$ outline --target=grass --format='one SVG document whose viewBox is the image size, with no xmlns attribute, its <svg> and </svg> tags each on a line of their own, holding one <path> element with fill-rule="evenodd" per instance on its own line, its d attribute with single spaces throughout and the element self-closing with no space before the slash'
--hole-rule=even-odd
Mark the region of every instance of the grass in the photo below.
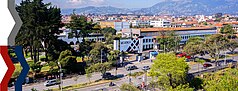
<svg viewBox="0 0 238 91">
<path fill-rule="evenodd" d="M 22 68 L 20 63 L 16 63 L 15 65 L 14 63 L 15 69 L 15 70 L 13 74 L 15 74 L 15 75 L 11 77 L 15 78 L 17 74 L 21 72 Z M 50 66 L 46 65 L 42 67 L 41 72 L 44 72 L 42 73 L 47 72 L 50 70 Z M 33 60 L 32 60 L 27 60 L 27 62 L 29 66 L 35 63 L 34 62 Z M 29 72 L 32 72 L 32 69 L 30 68 Z"/>
<path fill-rule="evenodd" d="M 89 83 L 85 83 L 72 85 L 63 87 L 63 89 L 64 91 L 68 91 L 78 89 L 87 87 L 92 86 L 93 86 L 97 85 L 111 82 L 113 80 L 99 80 L 101 81 L 96 81 Z M 60 91 L 59 88 L 55 88 L 53 89 L 51 90 L 53 91 Z"/>
</svg>

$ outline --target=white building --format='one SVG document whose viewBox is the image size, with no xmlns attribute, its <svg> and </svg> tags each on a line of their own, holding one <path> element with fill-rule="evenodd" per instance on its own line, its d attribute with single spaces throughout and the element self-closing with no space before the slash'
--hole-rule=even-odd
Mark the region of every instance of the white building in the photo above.
<svg viewBox="0 0 238 91">
<path fill-rule="evenodd" d="M 122 30 L 123 29 L 129 29 L 130 27 L 130 23 L 128 22 L 115 22 L 114 24 L 114 28 L 118 31 Z"/>
<path fill-rule="evenodd" d="M 150 21 L 150 25 L 154 27 L 170 27 L 171 25 L 170 21 L 164 19 L 160 19 L 156 21 Z"/>
<path fill-rule="evenodd" d="M 141 26 L 149 26 L 150 25 L 150 21 L 137 20 L 133 20 L 129 22 L 131 23 L 133 27 L 138 26 L 136 27 Z"/>
</svg>

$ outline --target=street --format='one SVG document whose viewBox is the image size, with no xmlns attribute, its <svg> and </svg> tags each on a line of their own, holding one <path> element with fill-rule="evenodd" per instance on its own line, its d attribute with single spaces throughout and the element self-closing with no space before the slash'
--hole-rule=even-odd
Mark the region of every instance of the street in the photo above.
<svg viewBox="0 0 238 91">
<path fill-rule="evenodd" d="M 125 75 L 129 74 L 129 71 L 128 71 L 123 67 L 119 68 L 118 67 L 117 74 L 123 74 L 125 77 L 119 79 L 121 80 L 113 81 L 116 85 L 117 86 L 109 87 L 109 83 L 102 84 L 88 87 L 83 88 L 79 89 L 76 90 L 81 91 L 86 91 L 97 90 L 102 89 L 110 91 L 111 90 L 119 90 L 119 87 L 124 83 L 128 83 L 129 81 L 129 80 L 128 76 L 125 76 Z M 77 81 L 76 82 L 74 78 L 64 79 L 63 82 L 63 86 L 68 86 L 76 84 L 88 83 L 89 82 L 88 78 L 84 75 L 80 75 Z M 60 86 L 56 85 L 47 87 L 42 84 L 44 83 L 37 83 L 27 86 L 24 85 L 23 87 L 24 91 L 31 91 L 32 88 L 34 88 L 40 91 L 41 91 L 54 88 L 58 88 Z M 138 68 L 139 69 L 131 70 L 131 73 L 139 72 L 142 71 L 143 66 L 150 66 L 150 68 L 152 64 L 149 59 L 145 60 L 144 60 L 141 62 L 134 61 L 127 65 L 136 65 Z M 214 66 L 204 69 L 203 66 L 200 64 L 190 65 L 189 73 L 193 73 L 198 72 L 198 65 L 199 67 L 199 71 L 210 69 L 215 67 L 214 63 L 210 63 Z M 132 78 L 131 81 L 136 85 L 141 84 L 143 80 L 142 81 L 143 75 L 136 78 L 130 77 Z M 91 81 L 95 81 L 101 79 L 101 73 L 93 73 L 92 76 Z M 109 72 L 113 74 L 111 75 L 115 75 L 116 71 L 117 70 L 113 69 L 107 72 Z M 14 87 L 13 87 L 8 90 L 10 91 L 14 91 Z M 236 56 L 235 55 L 234 60 L 238 60 L 238 56 Z M 151 80 L 148 76 L 148 83 Z M 227 60 L 231 60 L 233 58 L 227 58 Z M 220 65 L 224 65 L 224 61 L 220 63 L 222 64 Z M 206 55 L 205 57 L 207 57 Z"/>
</svg>

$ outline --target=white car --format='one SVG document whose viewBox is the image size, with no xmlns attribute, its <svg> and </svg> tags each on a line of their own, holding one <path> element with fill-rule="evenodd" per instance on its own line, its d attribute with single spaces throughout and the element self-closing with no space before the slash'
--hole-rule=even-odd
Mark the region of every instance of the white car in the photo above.
<svg viewBox="0 0 238 91">
<path fill-rule="evenodd" d="M 60 84 L 60 81 L 59 81 L 55 79 L 51 80 L 49 80 L 44 83 L 45 86 L 50 86 Z"/>
</svg>

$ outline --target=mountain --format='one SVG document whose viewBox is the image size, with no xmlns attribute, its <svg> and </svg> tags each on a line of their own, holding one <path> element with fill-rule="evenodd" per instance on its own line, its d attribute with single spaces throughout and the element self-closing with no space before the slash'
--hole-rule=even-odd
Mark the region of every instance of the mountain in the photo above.
<svg viewBox="0 0 238 91">
<path fill-rule="evenodd" d="M 207 14 L 222 13 L 228 13 L 233 14 L 238 12 L 238 4 L 237 0 L 187 0 L 183 1 L 168 1 L 159 3 L 153 6 L 148 8 L 144 8 L 140 10 L 134 11 L 135 14 L 161 14 L 178 15 L 186 15 L 203 14 Z"/>
<path fill-rule="evenodd" d="M 125 14 L 131 11 L 129 9 L 119 8 L 109 6 L 97 7 L 91 6 L 87 6 L 89 7 L 79 8 L 75 9 L 75 12 L 79 14 Z M 62 12 L 64 14 L 70 14 L 72 13 L 74 9 L 63 9 Z"/>
<path fill-rule="evenodd" d="M 138 14 L 148 14 L 152 15 L 159 14 L 178 15 L 188 15 L 203 14 L 208 15 L 216 13 L 221 13 L 238 14 L 238 0 L 166 0 L 168 1 L 160 2 L 152 6 L 147 8 L 137 9 L 133 9 L 117 8 L 109 6 L 105 7 L 97 7 L 89 6 L 91 7 L 80 8 L 76 9 L 76 13 L 82 13 L 101 14 L 125 14 L 129 13 Z M 72 13 L 72 9 L 70 10 L 62 10 L 64 11 L 68 11 L 66 14 Z"/>
</svg>

